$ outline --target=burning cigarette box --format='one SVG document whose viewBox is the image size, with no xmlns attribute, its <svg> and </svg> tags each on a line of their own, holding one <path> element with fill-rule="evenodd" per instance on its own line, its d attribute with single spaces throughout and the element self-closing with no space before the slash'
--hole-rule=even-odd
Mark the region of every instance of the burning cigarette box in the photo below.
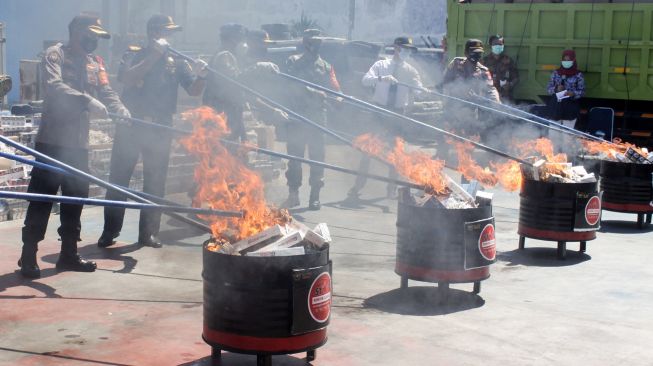
<svg viewBox="0 0 653 366">
<path fill-rule="evenodd" d="M 277 249 L 270 251 L 259 251 L 247 253 L 246 256 L 257 257 L 270 257 L 287 256 L 304 255 L 305 251 L 304 247 L 293 247 L 291 248 L 285 248 Z"/>
<path fill-rule="evenodd" d="M 273 241 L 287 234 L 286 228 L 279 225 L 275 225 L 256 234 L 237 242 L 232 245 L 235 250 L 242 253 L 245 250 L 249 251 L 253 251 L 260 247 Z"/>
<path fill-rule="evenodd" d="M 275 250 L 290 248 L 299 244 L 304 240 L 304 235 L 299 231 L 294 231 L 293 233 L 287 234 L 281 238 L 262 248 L 261 248 L 255 252 L 262 252 L 277 251 Z"/>
</svg>

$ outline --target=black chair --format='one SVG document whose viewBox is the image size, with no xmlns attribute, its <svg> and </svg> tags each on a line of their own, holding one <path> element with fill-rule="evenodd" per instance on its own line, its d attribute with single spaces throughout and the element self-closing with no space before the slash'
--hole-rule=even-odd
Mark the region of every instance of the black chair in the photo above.
<svg viewBox="0 0 653 366">
<path fill-rule="evenodd" d="M 602 107 L 595 107 L 590 109 L 588 116 L 587 133 L 600 137 L 608 141 L 612 141 L 614 134 L 614 111 L 612 108 Z"/>
</svg>

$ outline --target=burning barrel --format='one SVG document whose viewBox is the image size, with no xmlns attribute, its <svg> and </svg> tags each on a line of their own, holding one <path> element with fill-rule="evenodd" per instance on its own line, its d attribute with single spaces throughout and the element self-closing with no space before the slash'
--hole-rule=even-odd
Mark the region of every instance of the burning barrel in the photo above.
<svg viewBox="0 0 653 366">
<path fill-rule="evenodd" d="M 331 304 L 331 267 L 328 245 L 321 250 L 308 248 L 305 255 L 255 257 L 226 254 L 209 250 L 205 244 L 203 252 L 204 323 L 203 338 L 212 348 L 212 358 L 219 361 L 222 350 L 240 353 L 256 354 L 259 365 L 271 365 L 271 355 L 307 352 L 307 361 L 315 359 L 315 350 L 326 343 Z"/>
<path fill-rule="evenodd" d="M 438 283 L 438 287 L 445 295 L 450 283 L 474 283 L 474 293 L 480 293 L 480 282 L 490 277 L 489 265 L 495 262 L 496 246 L 494 221 L 490 199 L 486 200 L 477 207 L 467 208 L 448 208 L 439 204 L 432 198 L 426 203 L 412 195 L 409 188 L 401 188 L 398 203 L 396 260 L 395 271 L 401 278 L 401 288 L 407 288 L 409 279 L 420 281 Z"/>
<path fill-rule="evenodd" d="M 586 252 L 586 242 L 596 238 L 596 232 L 599 228 L 600 224 L 601 203 L 596 181 L 583 183 L 569 183 L 535 180 L 524 175 L 521 188 L 518 233 L 520 235 L 519 248 L 524 250 L 526 237 L 546 241 L 558 241 L 558 258 L 563 260 L 566 256 L 566 242 L 571 241 L 580 241 L 580 252 Z"/>
<path fill-rule="evenodd" d="M 651 217 L 653 213 L 653 164 L 640 164 L 614 161 L 602 160 L 601 163 L 600 173 L 601 179 L 600 184 L 603 192 L 602 205 L 604 210 L 627 213 L 637 214 L 638 218 L 637 222 L 640 229 L 644 227 L 644 222 L 651 223 Z"/>
</svg>

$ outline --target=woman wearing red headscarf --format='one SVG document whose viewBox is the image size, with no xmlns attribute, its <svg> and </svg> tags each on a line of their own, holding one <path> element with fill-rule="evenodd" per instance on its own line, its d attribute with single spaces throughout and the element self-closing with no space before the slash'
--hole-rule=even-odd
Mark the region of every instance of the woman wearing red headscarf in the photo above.
<svg viewBox="0 0 653 366">
<path fill-rule="evenodd" d="M 548 104 L 549 110 L 549 118 L 559 121 L 566 126 L 570 127 L 574 127 L 580 111 L 580 105 L 579 100 L 585 93 L 585 83 L 582 73 L 577 69 L 576 56 L 575 51 L 571 50 L 564 50 L 562 54 L 561 67 L 553 72 L 547 87 L 547 92 L 551 97 Z"/>
</svg>

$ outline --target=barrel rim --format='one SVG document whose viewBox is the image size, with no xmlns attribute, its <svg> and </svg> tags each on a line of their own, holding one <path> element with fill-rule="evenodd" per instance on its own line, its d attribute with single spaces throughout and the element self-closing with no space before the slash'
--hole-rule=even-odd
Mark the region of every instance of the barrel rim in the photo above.
<svg viewBox="0 0 653 366">
<path fill-rule="evenodd" d="M 303 352 L 316 349 L 324 345 L 328 341 L 327 327 L 299 335 L 287 337 L 260 337 L 246 336 L 215 330 L 210 328 L 205 324 L 203 328 L 202 338 L 205 342 L 213 347 L 217 347 L 223 350 L 244 354 L 282 355 Z"/>
</svg>

